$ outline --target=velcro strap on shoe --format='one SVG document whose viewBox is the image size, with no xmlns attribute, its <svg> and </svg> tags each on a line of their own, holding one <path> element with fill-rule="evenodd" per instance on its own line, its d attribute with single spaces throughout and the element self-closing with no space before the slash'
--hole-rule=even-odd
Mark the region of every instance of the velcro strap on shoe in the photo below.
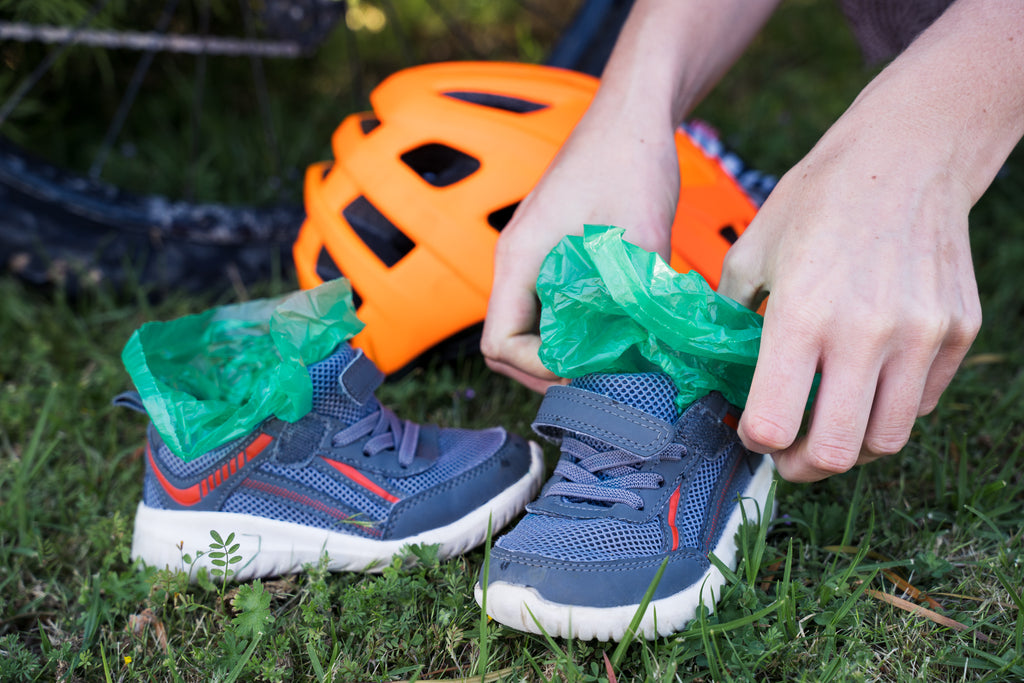
<svg viewBox="0 0 1024 683">
<path fill-rule="evenodd" d="M 365 403 L 384 380 L 385 376 L 368 357 L 367 358 L 361 348 L 339 376 L 339 385 L 342 391 L 351 399 L 361 405 Z"/>
<path fill-rule="evenodd" d="M 543 437 L 557 439 L 561 437 L 560 431 L 574 432 L 595 438 L 632 453 L 645 457 L 654 456 L 672 442 L 675 432 L 674 426 L 628 405 L 595 393 L 568 386 L 552 386 L 547 390 L 532 428 Z"/>
</svg>

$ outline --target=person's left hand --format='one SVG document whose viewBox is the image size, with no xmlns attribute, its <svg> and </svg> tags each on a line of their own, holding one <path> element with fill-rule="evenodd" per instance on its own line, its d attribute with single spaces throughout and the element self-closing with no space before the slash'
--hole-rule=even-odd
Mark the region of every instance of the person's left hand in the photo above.
<svg viewBox="0 0 1024 683">
<path fill-rule="evenodd" d="M 769 292 L 760 354 L 739 433 L 750 450 L 773 453 L 780 475 L 791 481 L 816 481 L 904 447 L 916 417 L 932 411 L 977 334 L 982 316 L 969 249 L 967 217 L 973 199 L 967 187 L 927 149 L 927 132 L 903 125 L 893 118 L 861 118 L 855 110 L 834 126 L 804 160 L 785 175 L 755 219 L 728 254 L 719 291 L 753 308 Z M 816 371 L 822 375 L 806 436 L 797 436 Z"/>
</svg>

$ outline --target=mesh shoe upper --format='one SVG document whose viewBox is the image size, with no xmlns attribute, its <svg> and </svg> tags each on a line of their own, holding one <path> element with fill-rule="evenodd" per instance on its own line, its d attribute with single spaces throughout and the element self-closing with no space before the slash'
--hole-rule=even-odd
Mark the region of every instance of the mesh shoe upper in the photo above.
<svg viewBox="0 0 1024 683">
<path fill-rule="evenodd" d="M 733 410 L 719 394 L 711 394 L 679 414 L 675 405 L 676 390 L 669 377 L 659 374 L 612 375 L 594 373 L 547 393 L 554 406 L 546 416 L 544 404 L 535 427 L 541 434 L 561 441 L 562 455 L 554 474 L 519 525 L 495 542 L 488 580 L 528 586 L 553 602 L 581 605 L 633 604 L 639 601 L 663 559 L 670 562 L 656 596 L 671 594 L 691 584 L 708 569 L 707 555 L 716 543 L 739 494 L 743 492 L 761 458 L 743 448 L 734 430 L 722 421 Z M 655 446 L 640 444 L 647 433 Z"/>
<path fill-rule="evenodd" d="M 525 442 L 499 428 L 485 430 L 441 429 L 400 420 L 369 392 L 362 403 L 348 391 L 341 378 L 370 362 L 346 344 L 326 359 L 309 367 L 313 388 L 313 412 L 292 425 L 270 418 L 250 435 L 224 445 L 187 463 L 176 457 L 150 428 L 143 502 L 151 508 L 237 512 L 372 538 L 399 538 L 446 523 L 493 496 L 524 475 L 530 464 Z"/>
</svg>

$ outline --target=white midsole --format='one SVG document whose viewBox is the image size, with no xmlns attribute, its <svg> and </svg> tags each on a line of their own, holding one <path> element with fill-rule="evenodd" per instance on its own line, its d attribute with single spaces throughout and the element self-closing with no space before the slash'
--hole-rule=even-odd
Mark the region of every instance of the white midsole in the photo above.
<svg viewBox="0 0 1024 683">
<path fill-rule="evenodd" d="M 517 481 L 491 500 L 447 525 L 397 540 L 378 540 L 246 514 L 210 511 L 168 510 L 152 508 L 142 503 L 138 504 L 132 546 L 132 556 L 151 566 L 183 570 L 193 581 L 200 566 L 212 571 L 216 567 L 209 556 L 212 529 L 225 539 L 232 533 L 239 548 L 233 554 L 243 557 L 241 561 L 231 565 L 234 579 L 243 580 L 256 577 L 281 575 L 301 571 L 306 564 L 315 564 L 327 553 L 329 571 L 382 571 L 392 557 L 411 545 L 440 545 L 439 556 L 444 559 L 464 552 L 484 542 L 489 522 L 495 532 L 516 516 L 535 495 L 543 479 L 544 467 L 541 447 L 530 441 L 530 470 Z M 194 561 L 190 564 L 183 561 L 185 553 Z"/>
<path fill-rule="evenodd" d="M 542 630 L 551 636 L 620 641 L 639 608 L 639 604 L 605 607 L 590 607 L 555 603 L 544 598 L 532 587 L 496 581 L 489 584 L 486 599 L 486 613 L 500 623 L 522 631 L 539 634 Z M 700 579 L 687 589 L 649 603 L 637 631 L 648 639 L 677 632 L 694 617 L 699 606 L 704 605 L 712 612 L 726 577 L 713 563 Z M 757 523 L 765 506 L 774 475 L 773 460 L 766 455 L 752 478 L 747 494 L 734 509 L 713 553 L 726 567 L 735 568 L 737 557 L 735 536 L 744 520 Z M 474 591 L 478 605 L 483 603 L 483 587 L 478 582 Z"/>
</svg>

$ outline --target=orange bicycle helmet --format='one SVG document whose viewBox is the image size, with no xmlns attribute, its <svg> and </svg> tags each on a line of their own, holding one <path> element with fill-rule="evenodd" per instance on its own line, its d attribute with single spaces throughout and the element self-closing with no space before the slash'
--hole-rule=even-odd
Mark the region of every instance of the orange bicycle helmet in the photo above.
<svg viewBox="0 0 1024 683">
<path fill-rule="evenodd" d="M 307 289 L 339 275 L 349 278 L 356 296 L 357 313 L 367 327 L 353 340 L 386 373 L 398 370 L 435 345 L 483 321 L 493 277 L 493 254 L 498 235 L 519 203 L 534 186 L 591 101 L 599 81 L 589 76 L 552 67 L 521 64 L 460 62 L 421 66 L 403 70 L 386 79 L 369 95 L 373 111 L 347 117 L 332 137 L 335 160 L 310 166 L 305 177 L 306 218 L 293 249 L 300 285 Z M 735 181 L 681 132 L 676 137 L 682 182 L 672 239 L 672 266 L 680 270 L 695 269 L 716 287 L 725 251 L 751 220 L 756 209 Z"/>
</svg>

